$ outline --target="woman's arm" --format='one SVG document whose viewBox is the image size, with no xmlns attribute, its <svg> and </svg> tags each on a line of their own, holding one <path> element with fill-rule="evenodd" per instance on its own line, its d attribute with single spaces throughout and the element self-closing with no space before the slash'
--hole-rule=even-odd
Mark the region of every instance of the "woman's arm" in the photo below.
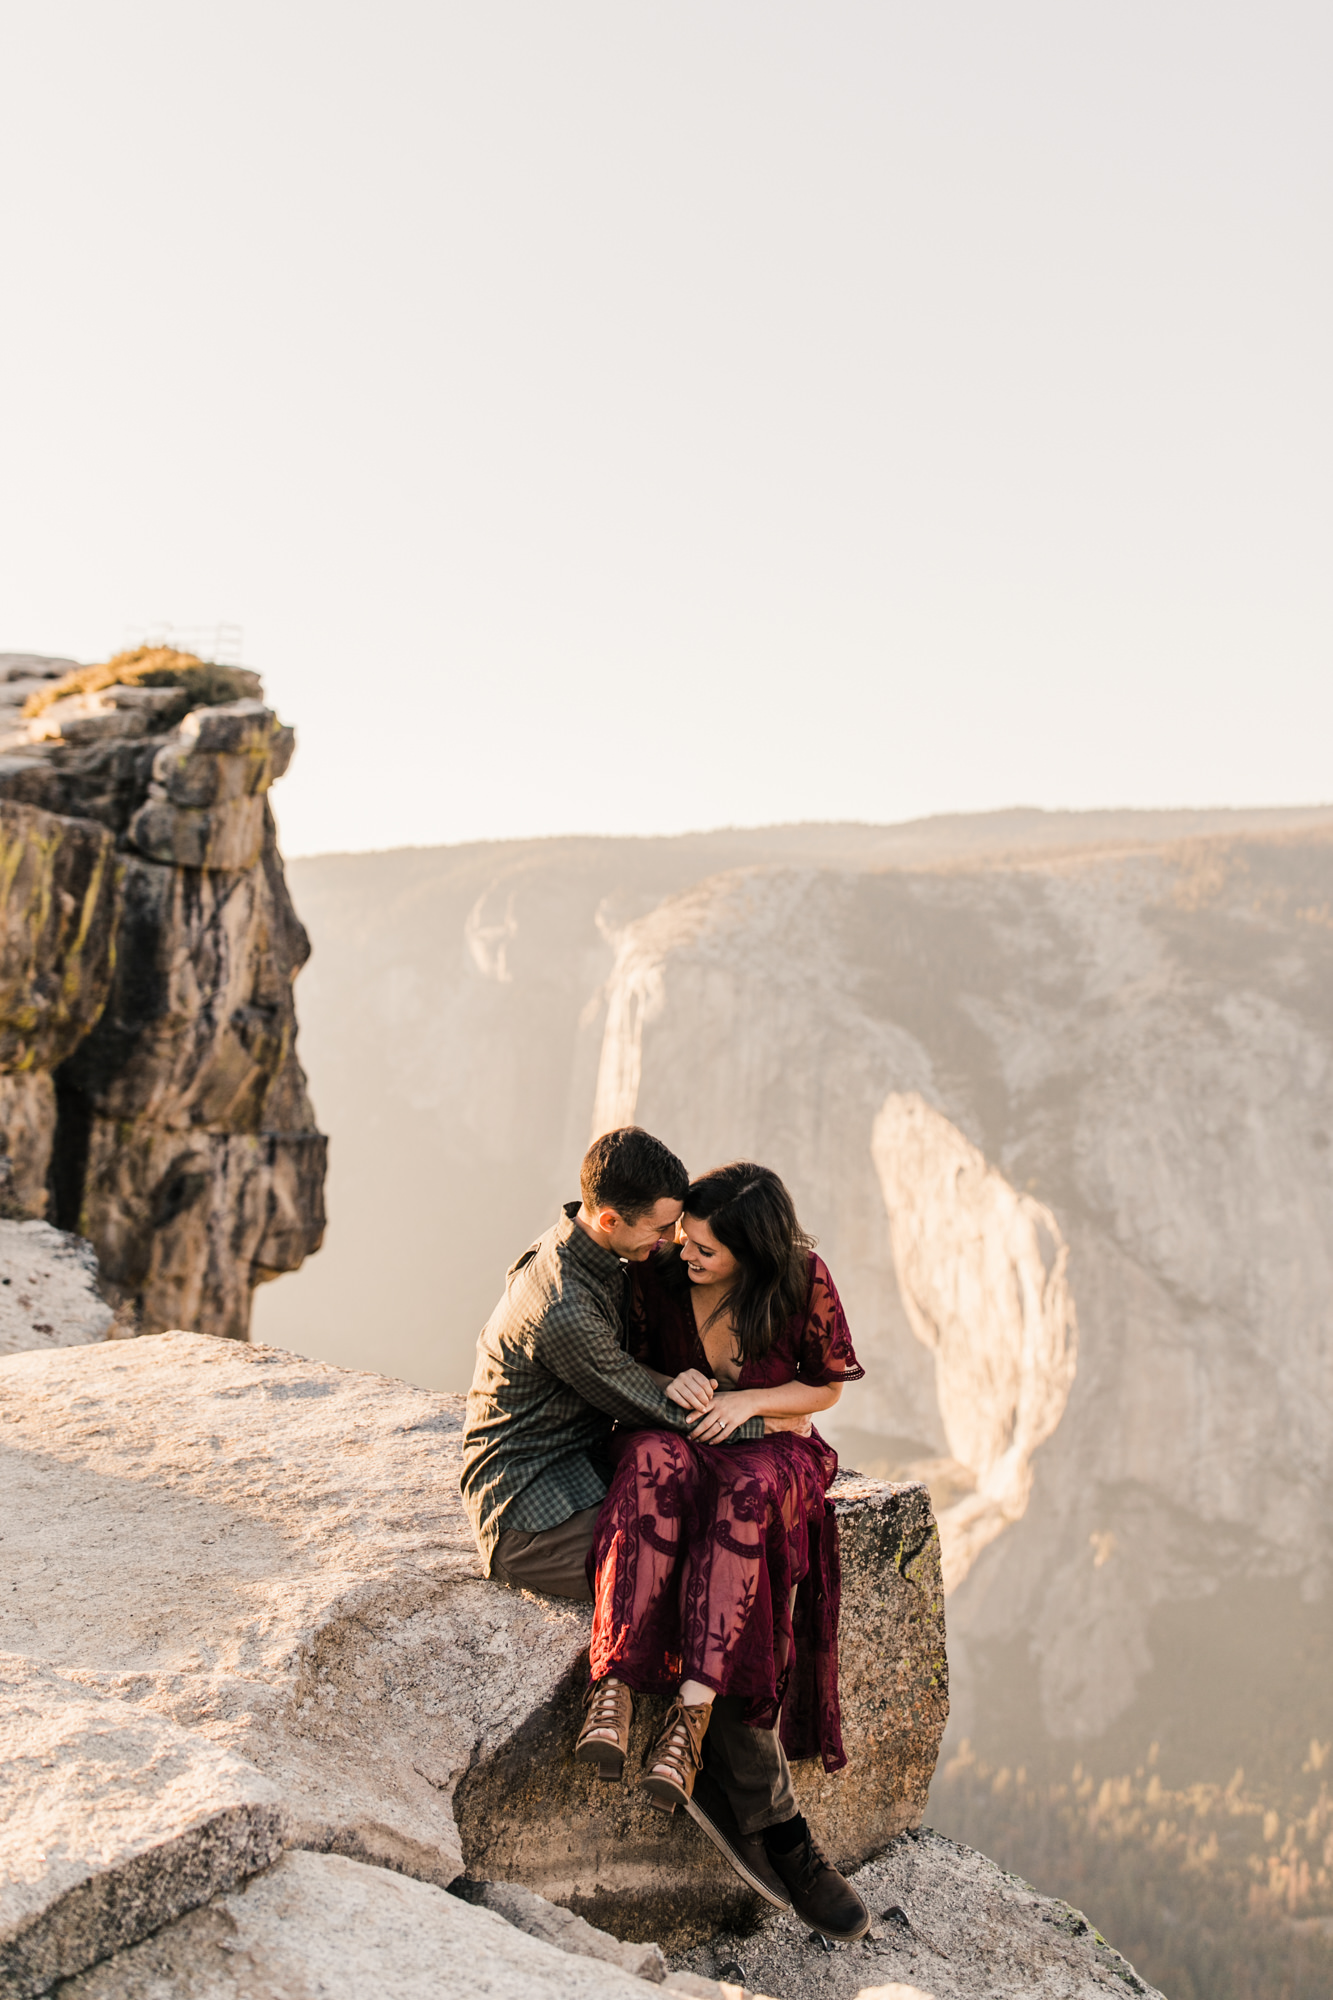
<svg viewBox="0 0 1333 2000">
<path fill-rule="evenodd" d="M 794 1380 L 768 1389 L 719 1391 L 708 1406 L 690 1420 L 692 1434 L 697 1440 L 712 1443 L 724 1441 L 735 1429 L 755 1416 L 789 1417 L 810 1415 L 831 1408 L 841 1396 L 841 1383 L 814 1387 Z"/>
</svg>

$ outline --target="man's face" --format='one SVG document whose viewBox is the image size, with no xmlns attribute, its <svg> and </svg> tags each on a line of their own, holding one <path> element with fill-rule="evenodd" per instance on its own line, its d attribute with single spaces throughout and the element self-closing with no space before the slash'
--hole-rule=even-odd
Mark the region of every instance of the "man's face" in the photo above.
<svg viewBox="0 0 1333 2000">
<path fill-rule="evenodd" d="M 610 1246 L 617 1255 L 629 1261 L 645 1261 L 665 1243 L 674 1241 L 676 1226 L 683 1212 L 683 1203 L 670 1199 L 663 1199 L 632 1223 L 627 1223 L 613 1210 L 603 1210 L 596 1217 L 598 1225 L 609 1239 Z"/>
</svg>

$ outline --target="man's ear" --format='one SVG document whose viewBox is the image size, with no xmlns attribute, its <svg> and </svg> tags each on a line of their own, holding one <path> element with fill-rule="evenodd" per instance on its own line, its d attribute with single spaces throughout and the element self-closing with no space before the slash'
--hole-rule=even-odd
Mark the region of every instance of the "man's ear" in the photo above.
<svg viewBox="0 0 1333 2000">
<path fill-rule="evenodd" d="M 616 1210 L 604 1207 L 598 1211 L 595 1218 L 598 1226 L 605 1234 L 612 1235 L 623 1219 Z"/>
</svg>

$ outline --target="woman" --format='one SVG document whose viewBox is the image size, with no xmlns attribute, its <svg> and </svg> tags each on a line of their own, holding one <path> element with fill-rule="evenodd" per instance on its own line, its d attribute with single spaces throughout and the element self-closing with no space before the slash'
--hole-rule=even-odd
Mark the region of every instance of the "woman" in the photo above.
<svg viewBox="0 0 1333 2000">
<path fill-rule="evenodd" d="M 631 1349 L 677 1404 L 695 1412 L 692 1441 L 665 1430 L 616 1434 L 617 1465 L 588 1560 L 595 1601 L 588 1713 L 575 1755 L 618 1776 L 627 1751 L 633 1691 L 678 1688 L 643 1784 L 654 1804 L 669 1812 L 691 1799 L 714 1696 L 741 1696 L 745 1722 L 772 1729 L 781 1711 L 783 1747 L 796 1757 L 820 1754 L 829 1772 L 845 1764 L 838 1710 L 836 1641 L 840 1576 L 836 1523 L 825 1494 L 837 1470 L 837 1456 L 813 1429 L 724 1444 L 750 1417 L 807 1418 L 835 1405 L 844 1382 L 862 1377 L 832 1278 L 800 1228 L 789 1193 L 775 1172 L 737 1161 L 691 1183 L 680 1227 L 680 1250 L 631 1269 Z"/>
</svg>

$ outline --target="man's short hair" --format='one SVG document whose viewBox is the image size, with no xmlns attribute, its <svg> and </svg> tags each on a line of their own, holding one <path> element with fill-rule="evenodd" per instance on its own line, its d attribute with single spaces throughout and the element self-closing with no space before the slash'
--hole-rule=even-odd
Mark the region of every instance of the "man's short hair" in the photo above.
<svg viewBox="0 0 1333 2000">
<path fill-rule="evenodd" d="M 632 1224 L 666 1198 L 683 1202 L 690 1182 L 685 1167 L 668 1147 L 643 1129 L 633 1126 L 610 1131 L 594 1141 L 583 1158 L 580 1179 L 583 1207 L 591 1214 L 606 1209 L 614 1210 L 624 1222 Z"/>
</svg>

